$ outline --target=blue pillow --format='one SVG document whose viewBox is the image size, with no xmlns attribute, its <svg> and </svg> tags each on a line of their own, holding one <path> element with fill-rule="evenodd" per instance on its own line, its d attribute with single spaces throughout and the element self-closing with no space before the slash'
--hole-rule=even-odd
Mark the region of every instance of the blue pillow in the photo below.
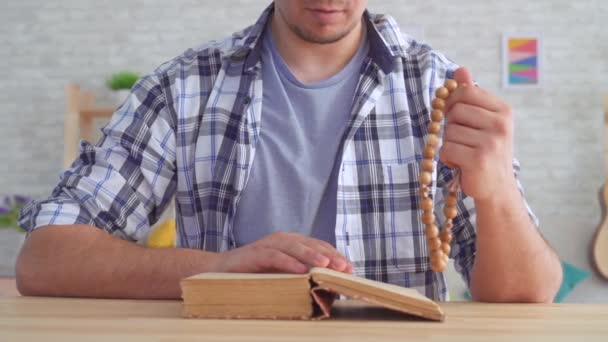
<svg viewBox="0 0 608 342">
<path fill-rule="evenodd" d="M 590 276 L 590 272 L 583 270 L 563 261 L 562 260 L 563 278 L 562 283 L 560 288 L 554 300 L 554 303 L 558 303 L 562 302 L 567 295 L 581 282 L 586 279 Z"/>
</svg>

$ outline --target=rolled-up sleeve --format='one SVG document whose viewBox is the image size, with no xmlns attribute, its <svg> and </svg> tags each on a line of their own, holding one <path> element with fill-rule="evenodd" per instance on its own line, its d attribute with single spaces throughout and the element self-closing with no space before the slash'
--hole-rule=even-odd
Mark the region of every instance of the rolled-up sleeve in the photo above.
<svg viewBox="0 0 608 342">
<path fill-rule="evenodd" d="M 449 256 L 454 260 L 455 270 L 460 274 L 469 288 L 471 281 L 472 269 L 475 261 L 476 251 L 476 215 L 474 199 L 461 192 L 458 196 L 457 207 L 458 214 L 453 220 L 453 236 L 452 249 Z M 438 188 L 436 197 L 438 206 L 435 214 L 439 222 L 444 222 L 445 218 L 442 208 L 444 207 L 444 189 L 454 176 L 453 170 L 440 163 L 437 186 Z M 520 165 L 517 160 L 513 160 L 513 168 L 517 185 L 524 201 L 528 213 L 537 229 L 539 226 L 539 222 L 525 198 L 523 187 L 519 179 Z"/>
<path fill-rule="evenodd" d="M 95 226 L 120 237 L 136 241 L 143 239 L 168 205 L 175 191 L 175 125 L 167 105 L 166 96 L 156 76 L 152 75 L 143 78 L 134 86 L 128 98 L 116 111 L 109 122 L 102 130 L 102 137 L 96 146 L 81 140 L 78 157 L 70 167 L 61 174 L 59 182 L 48 199 L 31 202 L 22 209 L 19 225 L 29 233 L 40 227 L 50 225 L 86 224 Z"/>
</svg>

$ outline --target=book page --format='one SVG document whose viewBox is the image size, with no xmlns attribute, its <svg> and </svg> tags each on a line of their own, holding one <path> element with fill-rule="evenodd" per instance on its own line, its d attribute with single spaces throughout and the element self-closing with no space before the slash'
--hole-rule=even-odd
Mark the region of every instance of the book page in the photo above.
<svg viewBox="0 0 608 342">
<path fill-rule="evenodd" d="M 377 304 L 396 310 L 436 320 L 443 321 L 444 315 L 439 305 L 435 302 L 419 293 L 417 290 L 371 280 L 356 276 L 324 268 L 314 268 L 310 271 L 313 282 L 317 284 L 316 288 L 328 290 L 353 298 L 363 300 L 370 303 Z"/>
<path fill-rule="evenodd" d="M 186 280 L 202 279 L 211 280 L 262 280 L 285 279 L 310 278 L 310 274 L 294 274 L 266 273 L 214 273 L 211 272 L 207 273 L 202 273 L 183 279 Z"/>
<path fill-rule="evenodd" d="M 427 301 L 431 301 L 431 300 L 419 293 L 417 290 L 380 282 L 349 274 L 325 268 L 312 268 L 310 272 L 313 277 L 313 280 L 318 279 L 324 281 L 336 278 L 345 281 L 369 286 L 391 292 L 395 294 L 414 298 Z"/>
</svg>

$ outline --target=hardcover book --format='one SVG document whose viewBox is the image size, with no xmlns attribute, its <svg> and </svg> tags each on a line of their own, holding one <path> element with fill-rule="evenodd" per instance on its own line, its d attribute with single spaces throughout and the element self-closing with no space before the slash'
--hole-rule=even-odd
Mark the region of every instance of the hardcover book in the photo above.
<svg viewBox="0 0 608 342">
<path fill-rule="evenodd" d="M 183 316 L 189 318 L 263 319 L 322 319 L 330 317 L 332 304 L 337 295 L 341 295 L 415 316 L 436 321 L 443 321 L 444 315 L 439 305 L 415 290 L 384 283 L 324 268 L 312 268 L 308 274 L 218 273 L 204 273 L 183 279 L 181 283 L 183 303 Z"/>
</svg>

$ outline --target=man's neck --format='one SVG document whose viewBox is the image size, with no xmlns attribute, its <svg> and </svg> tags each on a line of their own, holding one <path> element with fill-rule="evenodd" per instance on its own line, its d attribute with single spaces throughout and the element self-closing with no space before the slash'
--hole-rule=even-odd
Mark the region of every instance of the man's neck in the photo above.
<svg viewBox="0 0 608 342">
<path fill-rule="evenodd" d="M 301 38 L 291 30 L 278 14 L 275 12 L 272 17 L 271 28 L 272 35 L 277 49 L 290 70 L 299 81 L 303 83 L 311 83 L 321 81 L 327 79 L 336 74 L 345 67 L 355 54 L 360 46 L 364 28 L 361 21 L 354 29 L 341 39 L 333 43 L 323 44 L 309 42 Z"/>
</svg>

